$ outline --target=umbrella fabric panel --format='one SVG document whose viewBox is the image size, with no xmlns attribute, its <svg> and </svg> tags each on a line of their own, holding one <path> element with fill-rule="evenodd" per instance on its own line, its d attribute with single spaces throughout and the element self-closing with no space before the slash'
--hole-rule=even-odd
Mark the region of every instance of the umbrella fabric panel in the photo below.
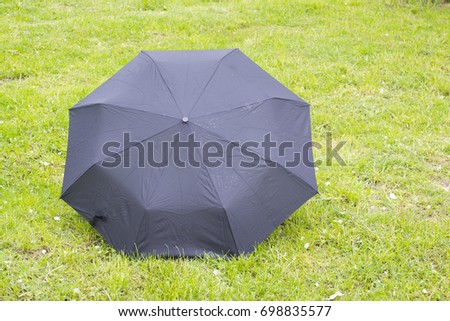
<svg viewBox="0 0 450 321">
<path fill-rule="evenodd" d="M 101 104 L 97 104 L 92 106 L 71 110 L 70 117 L 69 137 L 63 186 L 63 193 L 92 165 L 106 158 L 103 152 L 103 144 L 110 142 L 116 142 L 123 143 L 124 137 L 124 132 L 130 133 L 130 138 L 134 141 L 140 141 L 146 139 L 158 133 L 179 123 L 179 120 L 171 117 L 157 115 L 146 112 L 109 105 Z"/>
<path fill-rule="evenodd" d="M 142 52 L 120 70 L 71 109 L 76 109 L 87 106 L 98 104 L 106 104 L 141 110 L 161 115 L 171 116 L 179 119 L 180 113 L 177 104 L 174 99 L 159 71 L 157 65 L 145 54 Z"/>
<path fill-rule="evenodd" d="M 213 75 L 224 57 L 229 54 L 233 50 L 198 50 L 196 51 L 143 51 L 156 66 L 167 87 L 167 90 L 172 94 L 180 112 L 180 116 L 188 116 L 190 111 L 201 96 L 207 86 L 209 81 Z"/>
<path fill-rule="evenodd" d="M 224 209 L 220 207 L 210 207 L 206 208 L 197 208 L 189 211 L 177 212 L 170 212 L 163 210 L 148 210 L 141 223 L 139 234 L 136 244 L 138 249 L 142 253 L 164 256 L 176 257 L 181 256 L 190 257 L 201 256 L 211 253 L 222 256 L 232 255 L 238 253 L 236 249 L 230 227 Z"/>
</svg>

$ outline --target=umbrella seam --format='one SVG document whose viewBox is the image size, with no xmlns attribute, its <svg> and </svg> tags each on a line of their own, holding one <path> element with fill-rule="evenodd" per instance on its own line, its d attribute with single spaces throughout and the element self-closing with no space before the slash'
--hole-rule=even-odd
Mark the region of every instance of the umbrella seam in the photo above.
<svg viewBox="0 0 450 321">
<path fill-rule="evenodd" d="M 267 100 L 266 100 L 259 103 L 256 103 L 249 107 L 249 110 L 246 110 L 246 114 L 248 114 L 252 112 L 254 112 L 258 109 L 262 108 L 264 104 Z M 299 136 L 295 133 L 283 128 L 284 129 L 276 130 L 271 130 L 271 132 L 275 133 L 279 132 L 283 132 L 287 133 L 292 136 L 299 138 L 308 137 L 310 137 L 310 135 L 305 135 Z M 245 130 L 249 129 L 253 129 L 267 131 L 267 129 L 261 127 L 251 126 L 249 124 L 249 126 L 245 128 Z M 244 130 L 235 131 L 233 137 L 241 133 Z M 230 115 L 234 111 L 239 109 L 236 108 L 234 109 L 229 111 Z M 217 125 L 222 128 L 227 128 L 223 125 Z M 270 109 L 270 106 L 265 107 Z M 285 108 L 280 106 L 279 109 L 283 108 Z M 200 119 L 198 118 L 194 118 L 194 120 L 196 119 Z M 246 117 L 244 116 L 239 116 L 242 117 Z M 287 107 L 290 108 L 291 106 Z M 294 101 L 289 101 L 292 102 Z"/>
<path fill-rule="evenodd" d="M 143 205 L 144 209 L 144 213 L 139 223 L 140 227 L 137 233 L 134 243 L 137 247 L 137 242 L 142 226 L 142 222 L 144 219 L 146 215 L 145 211 L 149 210 L 148 209 L 145 203 Z M 167 167 L 164 167 L 162 170 L 161 174 L 158 178 L 156 183 L 155 181 L 155 187 L 159 183 Z M 150 198 L 146 198 L 145 200 L 149 199 L 150 200 L 156 192 L 157 188 L 155 188 L 153 192 L 150 196 Z M 170 155 L 169 153 L 169 160 L 172 153 L 172 150 Z"/>
<path fill-rule="evenodd" d="M 90 107 L 105 106 L 109 106 L 113 108 L 120 109 L 136 111 L 148 114 L 150 114 L 163 117 L 172 118 L 178 120 L 178 118 L 173 116 L 160 114 L 145 110 L 127 107 L 109 103 L 93 103 L 91 104 L 81 105 L 79 106 L 70 108 L 69 111 L 74 111 L 80 109 L 85 109 Z"/>
<path fill-rule="evenodd" d="M 249 107 L 253 108 L 253 107 L 253 105 L 257 105 L 258 103 L 258 106 L 254 107 L 254 108 L 258 108 L 260 106 L 265 102 L 272 100 L 285 100 L 290 102 L 301 103 L 300 105 L 299 103 L 299 107 L 305 108 L 310 106 L 308 103 L 296 100 L 283 98 L 279 97 L 273 97 L 269 98 L 245 104 L 246 105 L 241 105 L 227 110 L 206 114 L 199 116 L 195 116 L 190 119 L 197 119 L 209 116 L 216 115 L 233 111 L 244 108 Z"/>
<path fill-rule="evenodd" d="M 244 177 L 233 167 L 230 168 L 242 179 L 242 180 L 252 192 L 255 196 L 261 203 L 262 204 L 264 204 L 263 200 L 258 196 L 256 192 L 252 187 L 248 181 L 244 179 Z M 274 223 L 275 223 L 272 218 L 272 217 L 268 211 L 267 211 L 265 207 L 264 206 L 264 211 L 271 219 L 273 224 Z M 255 243 L 253 246 L 255 247 Z"/>
<path fill-rule="evenodd" d="M 156 62 L 150 55 L 143 51 L 140 52 L 143 54 L 151 60 L 155 66 L 155 67 L 164 83 L 171 96 L 175 103 L 182 117 L 183 114 L 171 90 L 161 72 Z"/>
<path fill-rule="evenodd" d="M 202 165 L 204 166 L 201 167 L 205 168 L 207 174 L 211 181 L 212 186 L 223 209 L 225 214 L 225 218 L 228 224 L 233 241 L 236 253 L 237 254 L 239 254 L 239 250 L 237 246 L 234 234 L 229 220 L 227 214 L 227 212 L 220 197 L 220 195 L 215 185 L 207 166 Z"/>
<path fill-rule="evenodd" d="M 224 215 L 228 225 L 234 245 L 234 246 L 236 253 L 234 254 L 239 254 L 239 251 L 234 234 L 228 217 L 226 208 L 225 208 L 215 185 L 213 181 L 207 166 L 204 166 L 208 175 L 211 180 L 212 185 L 215 192 L 224 211 Z"/>
<path fill-rule="evenodd" d="M 235 48 L 222 57 L 218 63 L 215 69 L 205 86 L 188 113 L 186 114 L 190 115 L 193 111 L 197 105 L 198 102 L 203 95 L 217 71 L 224 60 L 227 57 L 231 54 L 238 51 L 238 50 L 239 49 Z"/>
</svg>

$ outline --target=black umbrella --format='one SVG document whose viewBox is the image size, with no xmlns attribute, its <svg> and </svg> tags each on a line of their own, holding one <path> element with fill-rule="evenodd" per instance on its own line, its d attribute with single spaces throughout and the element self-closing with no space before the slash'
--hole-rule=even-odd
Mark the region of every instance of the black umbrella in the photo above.
<svg viewBox="0 0 450 321">
<path fill-rule="evenodd" d="M 193 256 L 206 254 L 232 255 L 250 252 L 301 205 L 318 192 L 312 160 L 309 105 L 282 85 L 259 67 L 240 51 L 235 49 L 204 51 L 143 51 L 122 69 L 70 110 L 69 140 L 64 180 L 61 197 L 95 228 L 115 249 L 130 253 L 152 254 L 166 256 Z"/>
</svg>

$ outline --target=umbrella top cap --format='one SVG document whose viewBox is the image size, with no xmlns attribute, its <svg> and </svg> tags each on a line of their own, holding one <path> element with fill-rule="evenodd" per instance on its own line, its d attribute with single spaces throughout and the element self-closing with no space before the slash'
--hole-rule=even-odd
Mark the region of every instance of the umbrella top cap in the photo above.
<svg viewBox="0 0 450 321">
<path fill-rule="evenodd" d="M 188 117 L 184 116 L 182 119 L 183 124 L 184 123 L 187 123 L 189 121 Z"/>
</svg>

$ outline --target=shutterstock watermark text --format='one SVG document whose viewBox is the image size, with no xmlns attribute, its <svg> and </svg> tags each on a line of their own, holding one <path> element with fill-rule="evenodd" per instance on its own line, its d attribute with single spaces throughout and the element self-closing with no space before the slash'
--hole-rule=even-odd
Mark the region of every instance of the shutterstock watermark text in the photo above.
<svg viewBox="0 0 450 321">
<path fill-rule="evenodd" d="M 181 168 L 190 167 L 199 168 L 204 166 L 211 168 L 224 166 L 229 167 L 238 166 L 244 168 L 253 168 L 259 166 L 263 163 L 270 167 L 282 166 L 286 168 L 293 168 L 299 166 L 316 167 L 324 163 L 330 167 L 335 160 L 341 166 L 347 165 L 339 153 L 347 141 L 340 141 L 334 146 L 331 132 L 327 132 L 325 145 L 312 141 L 308 141 L 301 143 L 297 141 L 284 141 L 280 142 L 272 138 L 271 133 L 266 133 L 261 141 L 231 141 L 227 142 L 216 140 L 201 140 L 196 138 L 195 133 L 191 133 L 185 137 L 181 137 L 180 133 L 174 134 L 171 139 L 159 141 L 133 141 L 130 133 L 125 132 L 121 141 L 110 141 L 103 144 L 102 151 L 104 158 L 102 165 L 107 168 L 123 167 L 128 168 L 137 166 L 143 168 L 148 166 L 158 168 L 173 165 Z M 313 160 L 313 149 L 319 150 L 325 147 L 326 153 L 325 160 L 319 159 Z"/>
</svg>

